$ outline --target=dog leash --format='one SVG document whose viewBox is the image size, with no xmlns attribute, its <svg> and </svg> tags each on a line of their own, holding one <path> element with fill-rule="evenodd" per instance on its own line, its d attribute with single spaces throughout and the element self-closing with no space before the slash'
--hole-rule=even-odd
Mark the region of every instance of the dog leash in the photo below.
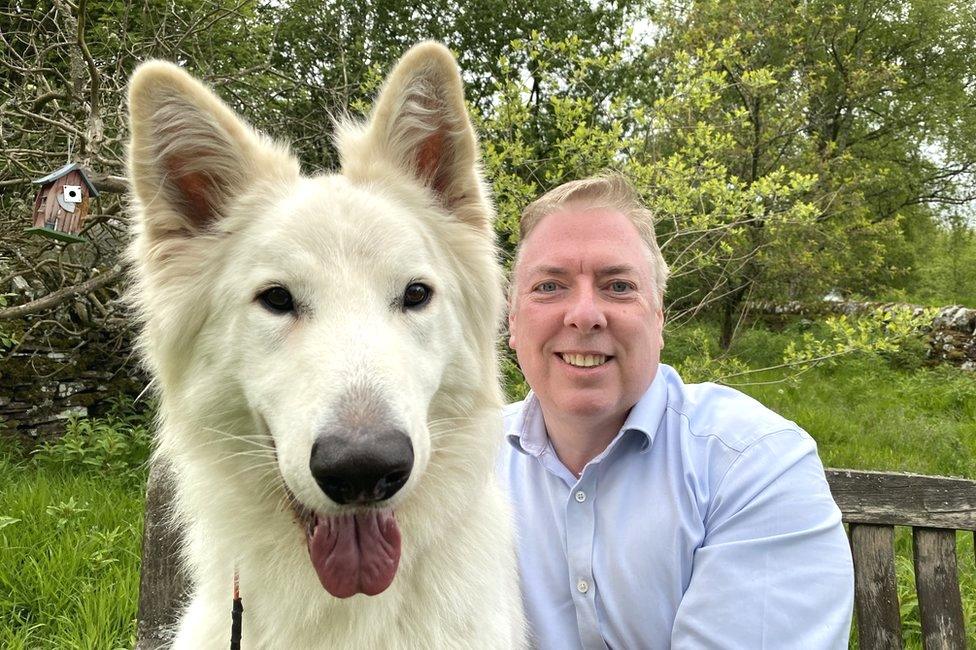
<svg viewBox="0 0 976 650">
<path fill-rule="evenodd" d="M 231 620 L 231 629 L 230 650 L 240 650 L 242 627 L 242 618 L 243 608 L 239 590 L 239 577 L 237 569 L 235 567 L 233 583 L 233 599 Z"/>
</svg>

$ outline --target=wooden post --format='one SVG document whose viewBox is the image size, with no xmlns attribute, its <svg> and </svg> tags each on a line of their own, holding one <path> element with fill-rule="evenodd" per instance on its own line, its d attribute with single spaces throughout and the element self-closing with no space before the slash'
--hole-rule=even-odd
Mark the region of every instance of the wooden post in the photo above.
<svg viewBox="0 0 976 650">
<path fill-rule="evenodd" d="M 859 646 L 860 650 L 894 650 L 903 648 L 894 556 L 894 528 L 889 526 L 866 524 L 850 524 L 850 535 L 855 571 L 855 605 Z"/>
<path fill-rule="evenodd" d="M 952 530 L 917 527 L 913 529 L 914 553 L 916 582 L 923 636 L 923 643 L 925 650 L 966 650 L 966 640 L 960 590 L 957 573 L 956 544 L 956 532 Z"/>
<path fill-rule="evenodd" d="M 179 554 L 180 540 L 178 531 L 171 525 L 169 514 L 174 497 L 174 482 L 170 469 L 162 462 L 152 462 L 148 478 L 143 542 L 136 650 L 156 650 L 169 647 L 172 631 L 178 620 L 188 583 L 179 565 Z"/>
</svg>

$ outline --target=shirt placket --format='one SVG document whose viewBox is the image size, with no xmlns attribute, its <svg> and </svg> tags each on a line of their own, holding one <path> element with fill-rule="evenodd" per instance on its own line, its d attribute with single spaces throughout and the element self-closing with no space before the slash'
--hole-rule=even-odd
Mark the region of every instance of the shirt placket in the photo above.
<svg viewBox="0 0 976 650">
<path fill-rule="evenodd" d="M 587 650 L 602 650 L 608 648 L 600 631 L 596 611 L 596 584 L 594 579 L 592 561 L 595 526 L 596 476 L 595 468 L 590 467 L 570 490 L 566 506 L 566 524 L 570 587 L 577 615 L 577 622 L 582 646 Z"/>
</svg>

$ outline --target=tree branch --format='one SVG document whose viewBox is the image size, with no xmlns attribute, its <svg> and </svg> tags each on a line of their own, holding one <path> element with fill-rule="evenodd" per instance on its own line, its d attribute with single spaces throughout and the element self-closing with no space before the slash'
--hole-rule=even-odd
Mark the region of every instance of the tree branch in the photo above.
<svg viewBox="0 0 976 650">
<path fill-rule="evenodd" d="M 7 320 L 20 317 L 47 309 L 56 306 L 74 296 L 90 292 L 109 284 L 118 278 L 123 273 L 120 264 L 115 267 L 79 284 L 61 289 L 31 302 L 6 309 L 0 310 L 0 320 Z"/>
</svg>

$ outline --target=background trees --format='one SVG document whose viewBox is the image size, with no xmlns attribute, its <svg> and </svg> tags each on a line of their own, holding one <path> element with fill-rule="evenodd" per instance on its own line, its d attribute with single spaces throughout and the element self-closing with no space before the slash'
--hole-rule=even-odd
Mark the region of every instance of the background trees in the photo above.
<svg viewBox="0 0 976 650">
<path fill-rule="evenodd" d="M 937 302 L 968 299 L 971 273 L 961 259 L 973 248 L 969 218 L 976 182 L 976 18 L 970 3 L 954 0 L 813 0 L 804 2 L 623 0 L 568 9 L 560 2 L 426 0 L 409 5 L 393 1 L 125 0 L 57 0 L 51 5 L 10 0 L 0 10 L 0 293 L 8 311 L 116 268 L 125 238 L 124 84 L 135 64 L 151 56 L 173 59 L 209 81 L 228 102 L 274 136 L 292 143 L 310 172 L 336 165 L 330 138 L 332 116 L 362 110 L 386 68 L 409 45 L 426 37 L 444 40 L 457 52 L 483 136 L 486 168 L 495 185 L 500 242 L 510 252 L 518 210 L 534 195 L 564 180 L 613 166 L 634 177 L 660 218 L 660 237 L 675 274 L 670 294 L 672 323 L 704 315 L 720 319 L 722 345 L 730 344 L 747 301 L 816 298 L 834 288 L 866 297 L 892 295 Z M 86 163 L 104 190 L 85 233 L 91 244 L 65 246 L 22 236 L 34 190 L 28 183 L 70 158 Z M 116 283 L 18 319 L 0 320 L 1 341 L 56 333 L 99 338 L 108 330 L 125 337 L 126 321 L 116 306 Z"/>
</svg>

